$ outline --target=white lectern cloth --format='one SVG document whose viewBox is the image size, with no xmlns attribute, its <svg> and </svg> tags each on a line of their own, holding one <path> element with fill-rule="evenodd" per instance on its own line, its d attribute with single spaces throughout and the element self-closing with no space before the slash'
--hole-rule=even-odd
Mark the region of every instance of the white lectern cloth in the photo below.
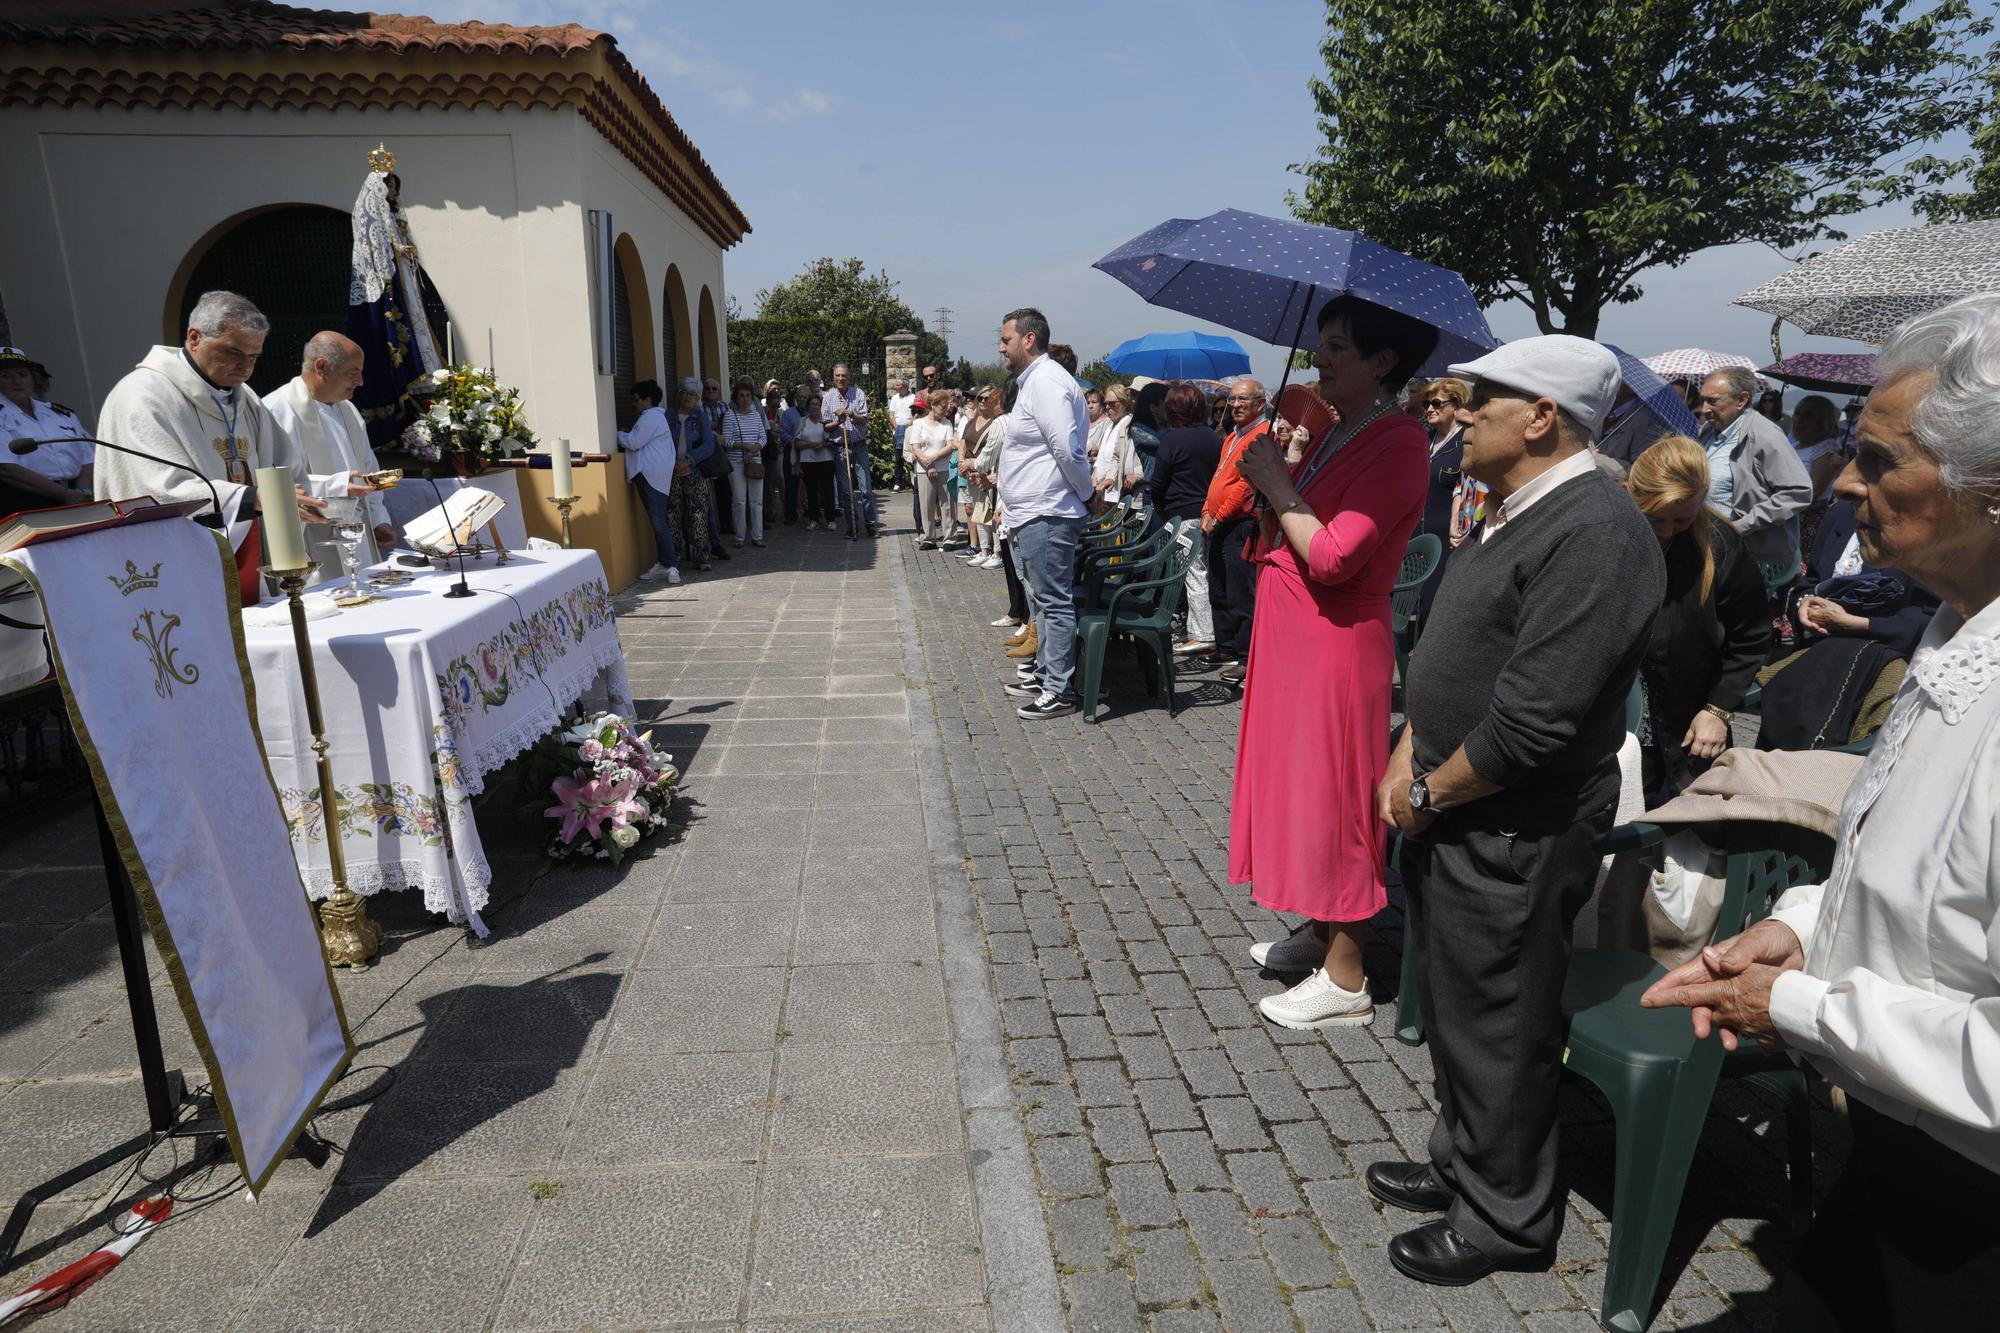
<svg viewBox="0 0 2000 1333">
<path fill-rule="evenodd" d="M 292 853 L 287 827 L 258 739 L 244 646 L 233 622 L 238 583 L 231 553 L 214 532 L 184 519 L 169 519 L 85 534 L 0 555 L 38 589 L 73 723 L 131 878 L 205 1065 L 240 1168 L 253 1191 L 260 1189 L 354 1054 L 336 991 Z"/>
</svg>

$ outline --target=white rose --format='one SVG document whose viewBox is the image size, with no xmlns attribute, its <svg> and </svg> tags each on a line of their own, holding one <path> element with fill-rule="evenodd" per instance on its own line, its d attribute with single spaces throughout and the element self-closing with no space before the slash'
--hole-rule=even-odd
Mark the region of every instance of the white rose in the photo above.
<svg viewBox="0 0 2000 1333">
<path fill-rule="evenodd" d="M 640 835 L 638 830 L 629 826 L 621 826 L 613 830 L 611 834 L 611 841 L 622 850 L 627 850 L 634 846 L 639 841 Z"/>
</svg>

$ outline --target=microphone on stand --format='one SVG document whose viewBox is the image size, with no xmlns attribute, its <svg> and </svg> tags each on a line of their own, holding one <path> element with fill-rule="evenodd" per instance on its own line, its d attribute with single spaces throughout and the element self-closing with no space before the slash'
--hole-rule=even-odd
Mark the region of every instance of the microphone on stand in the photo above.
<svg viewBox="0 0 2000 1333">
<path fill-rule="evenodd" d="M 443 513 L 447 524 L 447 531 L 453 540 L 453 548 L 458 557 L 459 579 L 456 585 L 442 595 L 448 598 L 460 598 L 474 596 L 473 591 L 466 582 L 463 543 L 458 540 L 455 528 L 451 521 L 443 492 L 436 482 L 433 468 L 425 467 L 420 475 L 431 484 L 440 501 L 440 509 Z"/>
<path fill-rule="evenodd" d="M 193 475 L 205 485 L 210 493 L 214 516 L 209 526 L 220 528 L 223 524 L 223 512 L 220 505 L 218 492 L 209 478 L 185 462 L 166 458 L 93 437 L 79 436 L 40 441 L 23 438 L 14 440 L 9 447 L 15 455 L 25 455 L 36 451 L 42 444 L 74 442 L 84 442 L 173 468 Z M 204 515 L 195 520 L 199 522 L 208 517 Z"/>
</svg>

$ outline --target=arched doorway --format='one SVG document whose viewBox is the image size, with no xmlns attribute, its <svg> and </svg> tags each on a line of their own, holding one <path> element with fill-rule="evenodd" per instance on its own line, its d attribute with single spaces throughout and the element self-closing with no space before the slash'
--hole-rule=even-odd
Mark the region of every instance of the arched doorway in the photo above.
<svg viewBox="0 0 2000 1333">
<path fill-rule="evenodd" d="M 168 346 L 182 343 L 188 315 L 203 292 L 220 289 L 237 292 L 256 304 L 272 325 L 250 383 L 261 396 L 282 387 L 298 373 L 304 345 L 316 331 L 346 329 L 352 257 L 351 221 L 348 213 L 321 205 L 287 204 L 250 211 L 218 225 L 193 247 L 170 294 L 163 340 Z M 446 318 L 443 303 L 427 275 L 421 278 L 424 304 L 432 326 L 441 340 Z"/>
<path fill-rule="evenodd" d="M 665 378 L 676 381 L 696 373 L 692 363 L 695 346 L 688 304 L 683 281 L 677 265 L 670 264 L 665 275 L 662 320 L 662 367 Z M 678 387 L 673 382 L 665 385 L 670 391 Z"/>
<path fill-rule="evenodd" d="M 703 286 L 699 300 L 699 314 L 701 375 L 705 378 L 721 378 L 723 371 L 714 301 L 709 288 Z"/>
</svg>

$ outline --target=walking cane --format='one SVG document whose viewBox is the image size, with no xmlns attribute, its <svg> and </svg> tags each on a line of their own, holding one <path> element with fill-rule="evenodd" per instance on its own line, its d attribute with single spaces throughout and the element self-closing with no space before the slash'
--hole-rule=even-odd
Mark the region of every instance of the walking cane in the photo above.
<svg viewBox="0 0 2000 1333">
<path fill-rule="evenodd" d="M 857 512 L 860 502 L 852 460 L 852 453 L 846 438 L 844 425 L 841 430 L 841 448 L 843 469 L 849 484 L 846 507 L 847 539 L 853 541 L 858 540 L 857 525 Z"/>
</svg>

